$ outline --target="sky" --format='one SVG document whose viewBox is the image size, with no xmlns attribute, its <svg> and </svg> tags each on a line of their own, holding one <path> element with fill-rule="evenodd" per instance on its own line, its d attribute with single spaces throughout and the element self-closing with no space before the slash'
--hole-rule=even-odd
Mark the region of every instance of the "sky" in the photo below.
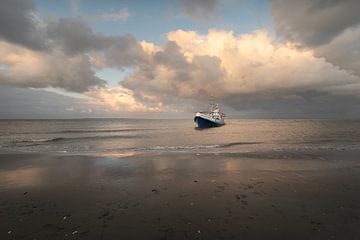
<svg viewBox="0 0 360 240">
<path fill-rule="evenodd" d="M 360 118 L 360 17 L 360 2 L 356 0 L 196 0 L 140 0 L 134 1 L 56 0 L 2 0 L 0 10 L 0 118 L 68 118 L 125 117 L 148 118 L 189 118 L 198 110 L 206 109 L 209 96 L 216 96 L 223 110 L 231 118 Z"/>
</svg>

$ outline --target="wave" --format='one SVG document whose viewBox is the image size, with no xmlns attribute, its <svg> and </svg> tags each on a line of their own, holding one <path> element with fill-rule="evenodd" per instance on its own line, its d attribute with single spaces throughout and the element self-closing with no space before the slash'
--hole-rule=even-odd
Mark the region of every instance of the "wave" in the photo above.
<svg viewBox="0 0 360 240">
<path fill-rule="evenodd" d="M 253 145 L 258 144 L 262 144 L 265 142 L 231 142 L 233 143 L 221 144 L 221 147 L 229 147 L 239 145 Z"/>
<path fill-rule="evenodd" d="M 54 134 L 79 133 L 110 133 L 125 132 L 129 132 L 146 131 L 155 130 L 153 129 L 138 128 L 132 129 L 134 128 L 129 128 L 127 129 L 98 129 L 94 130 L 88 129 L 70 130 L 55 131 L 39 132 L 20 132 L 15 134 L 19 134 L 28 135 L 33 134 Z M 6 134 L 6 133 L 3 135 L 12 135 L 10 134 Z"/>
<path fill-rule="evenodd" d="M 169 146 L 165 146 L 167 145 L 145 147 L 133 149 L 133 150 L 140 151 L 177 151 L 196 150 L 206 149 L 221 148 L 226 148 L 238 145 L 245 145 L 260 144 L 264 142 L 231 142 L 233 143 L 217 144 L 213 144 L 193 145 L 187 145 Z"/>
<path fill-rule="evenodd" d="M 125 132 L 130 132 L 141 131 L 154 130 L 152 129 L 100 129 L 102 130 L 98 129 L 100 130 L 67 130 L 56 132 L 51 132 L 54 133 L 103 133 L 108 133 Z"/>
<path fill-rule="evenodd" d="M 58 137 L 47 139 L 40 139 L 20 140 L 16 140 L 11 143 L 16 145 L 19 144 L 24 144 L 28 146 L 30 145 L 28 144 L 35 145 L 40 145 L 46 143 L 50 143 L 65 142 L 69 141 L 88 140 L 92 140 L 111 139 L 131 139 L 140 137 L 144 137 L 142 136 L 138 136 L 128 135 L 130 136 L 122 135 L 112 135 L 108 136 L 93 136 L 73 137 Z"/>
</svg>

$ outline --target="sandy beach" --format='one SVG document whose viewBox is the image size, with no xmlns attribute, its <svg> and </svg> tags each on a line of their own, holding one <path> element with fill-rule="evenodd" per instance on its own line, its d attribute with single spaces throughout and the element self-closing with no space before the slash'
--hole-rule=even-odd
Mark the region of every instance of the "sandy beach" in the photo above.
<svg viewBox="0 0 360 240">
<path fill-rule="evenodd" d="M 139 154 L 96 156 L 36 154 L 0 154 L 0 239 L 360 239 L 360 164 L 358 151 L 328 151 L 305 153 L 295 156 L 284 153 L 273 154 L 266 158 L 253 155 L 235 155 L 172 153 L 143 153 Z"/>
</svg>

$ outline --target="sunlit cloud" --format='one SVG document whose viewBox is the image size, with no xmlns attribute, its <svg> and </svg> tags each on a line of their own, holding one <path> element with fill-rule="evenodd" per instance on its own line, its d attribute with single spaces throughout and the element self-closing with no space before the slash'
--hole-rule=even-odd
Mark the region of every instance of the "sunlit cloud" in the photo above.
<svg viewBox="0 0 360 240">
<path fill-rule="evenodd" d="M 36 51 L 17 45 L 2 41 L 0 41 L 0 63 L 5 65 L 6 69 L 4 71 L 0 71 L 0 83 L 14 86 L 42 88 L 53 87 L 59 87 L 71 91 L 78 92 L 85 91 L 94 85 L 103 86 L 105 81 L 95 76 L 90 64 L 89 57 L 85 55 L 76 55 L 71 57 L 67 56 L 61 51 L 46 52 Z"/>
<path fill-rule="evenodd" d="M 125 112 L 152 112 L 161 111 L 162 104 L 158 103 L 156 107 L 149 107 L 140 102 L 135 99 L 134 95 L 131 90 L 118 86 L 119 87 L 109 88 L 94 89 L 86 93 L 92 98 L 86 102 L 90 105 L 101 106 L 105 108 L 110 111 Z"/>
<path fill-rule="evenodd" d="M 205 35 L 190 31 L 178 30 L 167 34 L 168 43 L 161 46 L 153 46 L 149 43 L 142 46 L 150 46 L 146 52 L 151 55 L 151 60 L 147 65 L 143 65 L 120 84 L 139 94 L 157 95 L 164 103 L 171 102 L 174 97 L 199 99 L 204 96 L 215 95 L 222 98 L 236 95 L 277 93 L 285 97 L 308 91 L 328 92 L 332 94 L 343 94 L 345 86 L 358 89 L 359 77 L 339 68 L 328 62 L 323 58 L 316 57 L 311 49 L 303 49 L 290 42 L 282 43 L 274 42 L 265 30 L 259 30 L 252 33 L 235 35 L 231 31 L 211 30 Z"/>
</svg>

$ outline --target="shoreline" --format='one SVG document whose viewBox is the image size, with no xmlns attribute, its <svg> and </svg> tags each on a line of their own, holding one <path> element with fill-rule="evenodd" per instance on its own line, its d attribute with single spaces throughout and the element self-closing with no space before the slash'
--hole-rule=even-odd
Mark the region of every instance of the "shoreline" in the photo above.
<svg viewBox="0 0 360 240">
<path fill-rule="evenodd" d="M 358 151 L 319 151 L 300 155 L 291 156 L 284 154 L 267 158 L 188 153 L 144 153 L 126 156 L 117 156 L 30 154 L 0 154 L 0 219 L 2 223 L 0 227 L 0 235 L 1 239 L 150 239 L 295 239 L 355 239 L 360 237 L 358 226 L 360 222 L 360 164 Z"/>
</svg>

